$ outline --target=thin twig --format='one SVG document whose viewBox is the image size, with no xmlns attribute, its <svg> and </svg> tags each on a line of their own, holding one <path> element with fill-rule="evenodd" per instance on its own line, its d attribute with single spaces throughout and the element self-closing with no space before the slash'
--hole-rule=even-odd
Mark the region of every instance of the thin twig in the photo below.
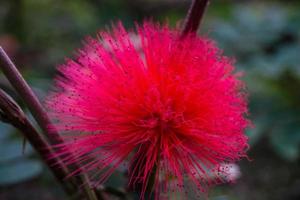
<svg viewBox="0 0 300 200">
<path fill-rule="evenodd" d="M 47 137 L 51 144 L 57 144 L 62 142 L 62 140 L 58 133 L 55 130 L 51 131 L 51 138 L 49 134 L 49 127 L 51 123 L 49 118 L 37 97 L 31 89 L 18 70 L 14 64 L 5 52 L 1 46 L 0 47 L 0 66 L 4 74 L 15 89 L 21 97 L 31 112 L 33 116 L 38 123 L 39 125 L 46 134 Z"/>
<path fill-rule="evenodd" d="M 182 36 L 184 36 L 188 34 L 188 33 L 192 33 L 194 34 L 196 33 L 204 15 L 204 13 L 208 5 L 209 1 L 210 0 L 193 0 L 193 1 L 190 7 L 185 20 L 182 32 Z"/>
<path fill-rule="evenodd" d="M 59 144 L 60 143 L 64 143 L 62 139 L 51 123 L 50 119 L 41 104 L 37 97 L 31 89 L 18 70 L 14 64 L 0 45 L 0 66 L 4 74 L 12 85 L 22 98 L 31 112 L 33 116 L 37 122 L 44 132 L 51 145 Z M 96 196 L 95 191 L 86 184 L 90 182 L 86 176 L 82 176 L 80 177 L 75 177 L 76 183 L 77 181 L 78 186 L 83 185 L 87 193 L 88 198 L 93 200 L 97 200 L 97 198 L 90 198 L 88 197 Z M 74 169 L 78 169 L 81 167 L 74 163 L 72 167 Z M 71 151 L 70 153 L 69 151 L 68 156 L 72 157 Z M 50 132 L 49 127 L 52 127 Z M 91 195 L 92 192 L 95 195 Z"/>
<path fill-rule="evenodd" d="M 67 172 L 65 168 L 57 167 L 52 167 L 53 160 L 50 161 L 47 156 L 51 154 L 51 149 L 48 143 L 38 132 L 27 118 L 22 110 L 14 100 L 0 88 L 0 120 L 4 122 L 12 125 L 23 133 L 23 135 L 40 155 L 45 163 L 47 164 L 49 168 L 57 179 L 60 182 L 67 193 L 72 194 L 76 193 L 76 185 L 67 185 L 65 181 L 62 180 L 67 176 Z M 54 162 L 60 162 L 55 158 Z"/>
</svg>

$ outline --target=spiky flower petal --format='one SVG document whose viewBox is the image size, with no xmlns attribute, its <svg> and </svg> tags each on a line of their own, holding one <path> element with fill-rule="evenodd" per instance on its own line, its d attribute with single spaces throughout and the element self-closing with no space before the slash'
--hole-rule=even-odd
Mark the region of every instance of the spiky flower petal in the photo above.
<svg viewBox="0 0 300 200">
<path fill-rule="evenodd" d="M 179 30 L 144 22 L 143 27 L 138 27 L 135 42 L 121 24 L 110 32 L 101 32 L 98 39 L 87 38 L 87 43 L 76 58 L 59 67 L 62 76 L 57 77 L 56 86 L 58 90 L 50 95 L 47 102 L 56 124 L 56 128 L 63 132 L 65 143 L 59 145 L 58 154 L 64 154 L 67 150 L 73 152 L 73 158 L 65 157 L 66 164 L 79 163 L 83 167 L 73 172 L 74 174 L 89 171 L 94 171 L 92 178 L 98 184 L 105 182 L 112 172 L 123 163 L 129 163 L 130 185 L 142 184 L 141 199 L 143 199 L 148 186 L 152 183 L 156 199 L 166 192 L 169 199 L 176 190 L 182 191 L 186 180 L 191 180 L 199 191 L 206 191 L 209 186 L 225 181 L 224 173 L 219 174 L 221 167 L 225 162 L 234 162 L 244 156 L 247 148 L 247 137 L 242 133 L 249 123 L 245 116 L 247 109 L 243 85 L 234 69 L 231 60 L 223 56 L 212 40 L 190 35 L 181 39 Z"/>
</svg>

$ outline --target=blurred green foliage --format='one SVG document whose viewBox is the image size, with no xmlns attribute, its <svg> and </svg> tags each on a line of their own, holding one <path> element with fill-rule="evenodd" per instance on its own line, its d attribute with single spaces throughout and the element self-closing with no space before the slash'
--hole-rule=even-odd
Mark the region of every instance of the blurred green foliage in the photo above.
<svg viewBox="0 0 300 200">
<path fill-rule="evenodd" d="M 296 12 L 288 12 L 287 8 L 283 8 L 278 5 L 274 6 L 258 4 L 253 6 L 238 6 L 233 9 L 233 14 L 230 20 L 225 21 L 217 20 L 212 26 L 212 36 L 216 39 L 227 55 L 236 57 L 238 67 L 242 69 L 245 73 L 245 77 L 250 95 L 250 117 L 253 119 L 254 127 L 247 132 L 253 145 L 262 137 L 268 137 L 275 151 L 283 158 L 290 161 L 295 161 L 299 159 L 300 151 L 300 66 L 300 21 L 295 19 L 300 19 L 300 13 Z"/>
<path fill-rule="evenodd" d="M 23 155 L 22 150 L 22 140 L 13 138 L 13 132 L 15 131 L 11 126 L 2 124 L 1 122 L 0 127 L 1 132 L 0 143 L 0 186 L 5 186 L 14 184 L 29 180 L 36 177 L 41 174 L 42 170 L 42 166 L 41 162 L 35 159 L 29 158 L 33 153 L 33 149 L 28 144 Z"/>
</svg>

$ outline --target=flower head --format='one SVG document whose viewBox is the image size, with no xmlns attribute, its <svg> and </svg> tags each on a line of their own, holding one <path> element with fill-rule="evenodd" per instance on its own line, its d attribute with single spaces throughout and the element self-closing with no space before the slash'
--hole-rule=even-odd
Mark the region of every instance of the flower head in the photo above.
<svg viewBox="0 0 300 200">
<path fill-rule="evenodd" d="M 73 152 L 73 157 L 66 157 L 64 161 L 68 164 L 75 162 L 81 164 L 82 168 L 74 171 L 74 174 L 89 171 L 95 171 L 91 177 L 97 184 L 103 183 L 116 168 L 125 163 L 129 171 L 131 185 L 141 184 L 142 199 L 149 183 L 153 181 L 153 188 L 156 199 L 160 197 L 162 193 L 171 193 L 177 190 L 184 190 L 185 180 L 191 180 L 199 191 L 206 191 L 209 186 L 226 180 L 224 173 L 218 175 L 224 163 L 234 162 L 244 156 L 247 148 L 247 137 L 242 133 L 249 123 L 245 117 L 247 109 L 243 84 L 238 78 L 230 59 L 221 55 L 221 52 L 211 40 L 192 35 L 181 38 L 179 30 L 144 22 L 143 27 L 137 27 L 136 41 L 132 41 L 130 35 L 120 23 L 112 32 L 101 32 L 98 39 L 89 38 L 84 48 L 78 51 L 78 56 L 72 60 L 67 60 L 65 64 L 58 68 L 62 75 L 57 77 L 56 85 L 57 91 L 52 93 L 47 100 L 47 104 L 56 123 L 56 128 L 63 132 L 65 143 L 59 145 L 60 149 L 57 154 L 64 154 L 67 150 Z M 140 44 L 139 49 L 135 44 Z M 212 175 L 217 178 L 211 179 Z"/>
</svg>

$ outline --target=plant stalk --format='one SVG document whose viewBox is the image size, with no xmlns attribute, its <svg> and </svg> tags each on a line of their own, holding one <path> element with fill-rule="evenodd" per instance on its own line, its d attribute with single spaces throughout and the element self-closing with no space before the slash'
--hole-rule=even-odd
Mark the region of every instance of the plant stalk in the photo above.
<svg viewBox="0 0 300 200">
<path fill-rule="evenodd" d="M 4 48 L 0 47 L 0 66 L 4 74 L 23 100 L 37 122 L 47 137 L 51 144 L 57 144 L 62 142 L 63 141 L 57 132 L 54 129 L 51 133 L 51 138 L 49 132 L 49 127 L 51 123 L 49 118 L 37 97 L 31 89 L 18 70 L 14 64 L 3 49 Z"/>
<path fill-rule="evenodd" d="M 43 131 L 50 143 L 50 145 L 54 145 L 58 144 L 63 143 L 63 140 L 53 126 L 50 119 L 41 104 L 37 97 L 22 76 L 14 64 L 6 53 L 0 45 L 0 67 L 7 78 L 11 84 L 19 94 L 24 101 L 27 106 L 35 119 Z M 80 177 L 74 177 L 78 185 L 78 191 L 80 190 L 80 186 L 82 185 L 87 193 L 87 197 L 92 200 L 97 200 L 97 198 L 90 198 L 92 197 L 96 197 L 96 192 L 87 185 L 89 182 L 87 176 L 82 176 Z M 81 167 L 73 163 L 72 169 L 77 169 Z M 64 168 L 69 169 L 65 166 L 58 166 Z M 73 156 L 71 152 L 69 152 L 69 156 Z M 49 131 L 51 126 L 51 132 Z M 64 164 L 61 161 L 60 164 Z M 92 192 L 95 195 L 91 195 Z M 48 147 L 52 149 L 51 146 Z M 42 148 L 44 147 L 39 147 Z"/>
<path fill-rule="evenodd" d="M 68 194 L 72 194 L 76 193 L 76 185 L 68 185 L 63 181 L 67 174 L 67 169 L 59 167 L 53 167 L 52 164 L 53 162 L 57 163 L 61 162 L 54 157 L 52 161 L 46 156 L 52 154 L 51 148 L 48 143 L 38 132 L 27 118 L 21 109 L 15 101 L 0 88 L 0 120 L 6 123 L 9 123 L 22 132 L 24 136 L 30 143 L 39 154 L 43 160 L 45 162 L 56 178 L 62 185 L 65 190 Z"/>
<path fill-rule="evenodd" d="M 204 15 L 206 9 L 209 3 L 209 0 L 193 0 L 193 1 L 190 7 L 184 22 L 184 25 L 181 33 L 183 37 L 188 34 L 190 33 L 195 35 L 200 25 Z"/>
</svg>

